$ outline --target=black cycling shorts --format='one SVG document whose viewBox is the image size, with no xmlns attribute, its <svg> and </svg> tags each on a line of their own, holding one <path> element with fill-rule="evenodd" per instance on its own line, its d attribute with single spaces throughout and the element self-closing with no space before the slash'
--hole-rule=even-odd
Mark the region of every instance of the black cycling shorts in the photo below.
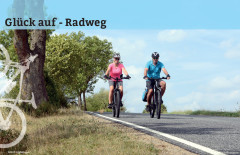
<svg viewBox="0 0 240 155">
<path fill-rule="evenodd" d="M 110 80 L 109 81 L 109 86 L 114 86 L 114 81 Z M 117 86 L 123 86 L 123 81 L 119 81 L 117 84 L 119 85 Z"/>
<path fill-rule="evenodd" d="M 148 90 L 155 88 L 154 87 L 155 81 L 153 80 L 147 80 L 146 82 L 146 86 Z M 159 85 L 161 81 L 164 81 L 162 80 L 158 80 Z"/>
</svg>

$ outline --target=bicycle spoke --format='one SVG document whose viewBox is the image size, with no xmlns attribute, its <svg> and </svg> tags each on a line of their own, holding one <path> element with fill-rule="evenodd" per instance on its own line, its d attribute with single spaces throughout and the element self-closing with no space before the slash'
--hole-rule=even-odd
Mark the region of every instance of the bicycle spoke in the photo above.
<svg viewBox="0 0 240 155">
<path fill-rule="evenodd" d="M 1 110 L 0 111 L 0 122 L 4 122 L 4 120 Z"/>
</svg>

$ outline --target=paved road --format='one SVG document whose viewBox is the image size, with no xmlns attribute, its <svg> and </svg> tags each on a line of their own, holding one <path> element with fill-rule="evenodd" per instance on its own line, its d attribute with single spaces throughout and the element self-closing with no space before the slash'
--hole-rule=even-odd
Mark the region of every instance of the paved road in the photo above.
<svg viewBox="0 0 240 155">
<path fill-rule="evenodd" d="M 161 119 L 159 120 L 155 118 L 150 118 L 148 114 L 125 113 L 121 113 L 120 120 L 126 121 L 132 123 L 165 133 L 175 136 L 212 149 L 223 153 L 228 154 L 240 155 L 240 118 L 226 117 L 199 116 L 185 115 L 178 115 L 166 114 L 162 115 Z M 160 136 L 156 136 L 161 139 L 179 146 L 196 153 L 205 154 L 205 153 L 192 148 L 183 144 L 168 139 Z M 112 113 L 105 113 L 101 115 L 112 117 Z"/>
</svg>

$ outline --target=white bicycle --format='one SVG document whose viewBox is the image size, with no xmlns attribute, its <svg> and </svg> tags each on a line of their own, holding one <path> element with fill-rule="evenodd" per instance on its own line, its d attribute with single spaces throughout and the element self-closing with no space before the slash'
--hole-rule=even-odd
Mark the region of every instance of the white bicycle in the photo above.
<svg viewBox="0 0 240 155">
<path fill-rule="evenodd" d="M 5 77 L 11 67 L 16 69 L 16 71 L 7 83 L 7 88 L 8 89 L 3 88 L 0 92 L 4 89 L 6 93 L 10 92 L 16 85 L 16 81 L 15 83 L 14 81 L 18 75 L 20 75 L 20 79 L 19 84 L 20 85 L 19 92 L 16 99 L 2 98 L 0 100 L 0 132 L 6 131 L 9 130 L 12 124 L 11 118 L 13 114 L 13 112 L 20 116 L 21 120 L 21 131 L 19 136 L 13 141 L 6 144 L 0 144 L 0 148 L 8 148 L 14 146 L 20 142 L 23 139 L 26 132 L 26 119 L 24 114 L 16 104 L 22 102 L 31 104 L 35 110 L 37 107 L 35 101 L 34 95 L 32 92 L 32 99 L 30 100 L 21 100 L 21 93 L 23 76 L 26 70 L 28 70 L 31 62 L 33 62 L 38 55 L 32 55 L 22 63 L 15 62 L 11 61 L 8 53 L 4 46 L 0 44 L 0 54 L 1 58 L 3 58 L 6 60 L 0 60 L 0 69 L 1 73 L 0 74 L 0 78 Z M 8 117 L 5 118 L 1 110 L 5 109 L 4 113 L 5 112 L 7 111 L 8 115 L 4 114 Z"/>
</svg>

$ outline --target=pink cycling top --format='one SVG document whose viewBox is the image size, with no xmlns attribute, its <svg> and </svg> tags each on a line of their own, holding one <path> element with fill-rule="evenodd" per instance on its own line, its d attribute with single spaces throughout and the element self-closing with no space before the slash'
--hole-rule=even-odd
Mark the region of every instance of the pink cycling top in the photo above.
<svg viewBox="0 0 240 155">
<path fill-rule="evenodd" d="M 120 62 L 116 68 L 115 63 L 113 63 L 109 65 L 110 71 L 110 76 L 114 78 L 118 78 L 116 77 L 120 78 L 120 76 L 122 73 L 122 68 L 124 68 L 124 65 L 122 64 Z M 117 80 L 111 79 L 112 81 L 116 81 Z M 121 79 L 120 81 L 122 81 Z"/>
</svg>

